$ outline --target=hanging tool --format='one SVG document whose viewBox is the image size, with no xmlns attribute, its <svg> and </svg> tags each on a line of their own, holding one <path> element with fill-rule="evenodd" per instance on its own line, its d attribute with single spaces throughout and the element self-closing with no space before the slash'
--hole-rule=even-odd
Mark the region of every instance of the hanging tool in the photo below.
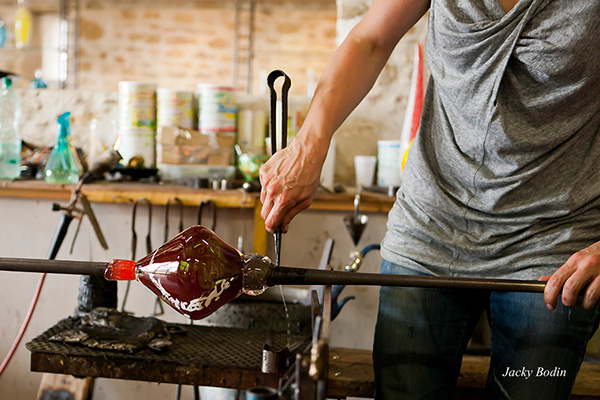
<svg viewBox="0 0 600 400">
<path fill-rule="evenodd" d="M 205 208 L 206 207 L 210 215 L 212 223 L 211 226 L 205 224 L 203 225 L 207 227 L 213 231 L 215 231 L 217 219 L 216 208 L 216 203 L 212 200 L 208 199 L 203 201 L 198 205 L 197 212 L 197 224 L 202 226 L 202 215 Z"/>
<path fill-rule="evenodd" d="M 171 203 L 173 202 L 177 204 L 179 216 L 178 227 L 177 233 L 183 231 L 183 210 L 184 206 L 182 201 L 176 197 L 172 197 L 168 199 L 165 208 L 164 234 L 164 242 L 167 242 L 169 239 L 169 214 Z"/>
<path fill-rule="evenodd" d="M 267 82 L 270 92 L 270 126 L 271 148 L 271 155 L 274 155 L 277 150 L 277 117 L 277 93 L 273 85 L 279 76 L 285 78 L 281 90 L 281 99 L 282 109 L 280 135 L 281 150 L 287 146 L 287 133 L 288 111 L 288 93 L 291 86 L 291 80 L 282 70 L 274 70 L 267 76 Z M 274 238 L 276 257 L 276 266 L 279 267 L 280 263 L 281 244 L 282 236 L 282 228 L 280 225 L 274 234 Z"/>
<path fill-rule="evenodd" d="M 152 207 L 151 203 L 148 199 L 141 197 L 134 202 L 132 207 L 131 228 L 132 237 L 131 242 L 131 259 L 136 261 L 136 257 L 137 241 L 138 237 L 136 231 L 136 221 L 137 211 L 138 205 L 142 204 L 146 204 L 148 209 L 147 227 L 147 232 L 145 240 L 146 248 L 146 253 L 148 254 L 152 251 L 151 238 Z M 130 286 L 130 282 L 128 280 L 122 304 L 121 311 L 125 312 L 125 306 L 129 292 Z"/>
<path fill-rule="evenodd" d="M 345 272 L 356 272 L 359 270 L 364 258 L 368 252 L 375 250 L 380 250 L 380 244 L 370 244 L 362 249 L 361 251 L 355 250 L 350 253 L 351 260 L 349 264 L 345 266 Z M 332 290 L 332 315 L 331 319 L 334 320 L 341 311 L 342 307 L 350 300 L 355 299 L 355 296 L 349 296 L 339 301 L 342 292 L 346 285 L 335 285 Z"/>
<path fill-rule="evenodd" d="M 354 215 L 346 215 L 344 218 L 344 223 L 351 238 L 355 246 L 358 244 L 366 226 L 368 222 L 368 216 L 363 214 L 359 214 L 359 206 L 361 197 L 361 193 L 357 192 L 354 198 Z"/>
<path fill-rule="evenodd" d="M 179 214 L 178 231 L 176 232 L 181 232 L 183 229 L 183 203 L 178 197 L 172 197 L 167 200 L 165 207 L 164 232 L 164 241 L 162 242 L 167 242 L 169 239 L 169 222 L 170 208 L 172 203 L 176 203 L 178 207 Z M 158 296 L 155 300 L 152 316 L 156 316 L 164 314 L 163 304 Z"/>
</svg>

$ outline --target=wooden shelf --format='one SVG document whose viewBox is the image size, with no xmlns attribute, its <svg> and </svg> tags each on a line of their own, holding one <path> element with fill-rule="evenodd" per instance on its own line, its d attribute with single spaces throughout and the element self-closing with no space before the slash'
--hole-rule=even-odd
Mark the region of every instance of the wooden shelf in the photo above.
<svg viewBox="0 0 600 400">
<path fill-rule="evenodd" d="M 142 197 L 146 198 L 154 204 L 165 205 L 170 198 L 177 197 L 186 205 L 195 206 L 204 200 L 211 199 L 220 207 L 233 208 L 253 208 L 260 205 L 258 193 L 248 193 L 240 189 L 229 190 L 195 189 L 181 185 L 171 184 L 125 183 L 111 183 L 104 182 L 84 185 L 83 191 L 90 201 L 106 203 L 131 203 Z M 0 180 L 0 197 L 11 197 L 60 200 L 69 199 L 73 185 L 51 184 L 41 181 L 16 181 Z M 351 211 L 354 206 L 354 191 L 342 193 L 324 193 L 318 192 L 310 208 L 312 210 Z M 366 212 L 389 212 L 396 198 L 382 194 L 370 192 L 363 192 L 360 206 L 360 210 Z"/>
<path fill-rule="evenodd" d="M 264 222 L 260 215 L 262 205 L 258 193 L 248 193 L 240 189 L 225 190 L 195 189 L 181 185 L 171 184 L 121 183 L 100 182 L 85 185 L 82 191 L 91 202 L 130 204 L 141 198 L 147 198 L 152 204 L 165 205 L 169 199 L 178 198 L 187 206 L 196 206 L 205 200 L 213 200 L 218 208 L 241 208 L 254 210 L 254 242 L 253 251 L 260 254 L 266 254 L 268 235 L 265 229 Z M 49 184 L 43 181 L 16 181 L 0 180 L 0 197 L 22 198 L 52 200 L 68 200 L 75 185 Z M 309 210 L 336 211 L 354 211 L 354 190 L 343 193 L 324 193 L 318 192 Z M 382 194 L 370 192 L 362 192 L 359 212 L 387 213 L 393 205 L 395 198 Z"/>
</svg>

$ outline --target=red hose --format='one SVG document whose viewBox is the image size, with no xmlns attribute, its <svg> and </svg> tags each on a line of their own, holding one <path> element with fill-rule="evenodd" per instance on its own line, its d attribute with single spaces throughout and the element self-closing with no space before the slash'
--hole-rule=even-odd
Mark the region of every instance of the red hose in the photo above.
<svg viewBox="0 0 600 400">
<path fill-rule="evenodd" d="M 43 273 L 40 278 L 35 292 L 28 310 L 27 314 L 21 327 L 15 339 L 11 348 L 0 366 L 0 376 L 1 376 L 17 349 L 23 337 L 31 319 L 39 298 L 44 282 L 47 273 Z"/>
</svg>

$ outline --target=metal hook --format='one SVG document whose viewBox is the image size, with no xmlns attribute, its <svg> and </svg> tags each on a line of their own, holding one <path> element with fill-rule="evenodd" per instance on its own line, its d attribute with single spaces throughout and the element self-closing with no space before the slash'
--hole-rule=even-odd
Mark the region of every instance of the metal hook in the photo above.
<svg viewBox="0 0 600 400">
<path fill-rule="evenodd" d="M 209 212 L 211 216 L 212 224 L 209 228 L 214 231 L 216 227 L 217 218 L 216 211 L 216 203 L 212 200 L 204 200 L 198 205 L 197 214 L 197 225 L 201 225 L 203 211 L 205 206 L 207 207 Z"/>
<path fill-rule="evenodd" d="M 169 227 L 169 211 L 171 203 L 173 202 L 177 203 L 179 213 L 178 232 L 183 231 L 183 211 L 184 207 L 183 203 L 180 199 L 176 197 L 171 197 L 173 198 L 169 198 L 166 204 L 165 211 L 164 234 L 164 243 L 169 239 L 168 235 Z"/>
<path fill-rule="evenodd" d="M 355 223 L 358 223 L 359 219 L 359 210 L 360 198 L 361 198 L 360 191 L 358 194 L 357 192 L 354 198 L 354 219 Z"/>
<path fill-rule="evenodd" d="M 145 243 L 146 241 L 146 251 L 148 255 L 152 251 L 151 240 L 152 205 L 148 199 L 142 197 L 134 201 L 132 208 L 131 227 L 132 236 L 131 245 L 131 260 L 136 260 L 137 237 L 136 228 L 136 221 L 137 209 L 138 205 L 143 203 L 147 205 L 148 209 L 148 228 Z M 131 281 L 127 281 L 127 284 L 122 304 L 121 311 L 125 313 L 125 307 L 127 300 L 129 292 Z"/>
<path fill-rule="evenodd" d="M 137 235 L 135 227 L 136 218 L 137 210 L 138 205 L 143 203 L 148 206 L 148 228 L 145 243 L 146 241 L 146 251 L 148 254 L 152 251 L 151 238 L 151 231 L 152 209 L 152 203 L 147 199 L 142 197 L 133 202 L 132 213 L 132 238 L 131 259 L 134 260 L 136 259 Z"/>
</svg>

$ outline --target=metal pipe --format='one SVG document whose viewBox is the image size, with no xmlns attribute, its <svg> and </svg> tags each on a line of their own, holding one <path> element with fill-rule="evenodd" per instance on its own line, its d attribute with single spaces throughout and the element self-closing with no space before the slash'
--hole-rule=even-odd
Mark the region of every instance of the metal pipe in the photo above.
<svg viewBox="0 0 600 400">
<path fill-rule="evenodd" d="M 546 282 L 500 279 L 453 277 L 444 277 L 420 275 L 404 275 L 369 273 L 351 273 L 340 271 L 332 271 L 313 269 L 286 267 L 277 267 L 272 269 L 267 280 L 267 286 L 282 285 L 348 285 L 371 286 L 391 286 L 441 288 L 459 288 L 481 290 L 543 293 Z M 107 263 L 102 262 L 9 258 L 0 258 L 0 270 L 28 272 L 37 272 L 99 276 L 103 276 Z"/>
<path fill-rule="evenodd" d="M 71 274 L 80 275 L 98 276 L 103 277 L 107 262 L 96 262 L 84 261 L 62 260 L 28 259 L 24 258 L 0 258 L 0 270 L 25 272 L 46 273 Z"/>
<path fill-rule="evenodd" d="M 546 283 L 542 281 L 528 281 L 500 279 L 453 277 L 444 277 L 420 275 L 404 275 L 348 272 L 298 268 L 281 267 L 273 269 L 267 283 L 270 286 L 281 284 L 286 285 L 350 285 L 373 286 L 392 286 L 438 288 L 460 288 L 482 290 L 543 293 Z"/>
</svg>

